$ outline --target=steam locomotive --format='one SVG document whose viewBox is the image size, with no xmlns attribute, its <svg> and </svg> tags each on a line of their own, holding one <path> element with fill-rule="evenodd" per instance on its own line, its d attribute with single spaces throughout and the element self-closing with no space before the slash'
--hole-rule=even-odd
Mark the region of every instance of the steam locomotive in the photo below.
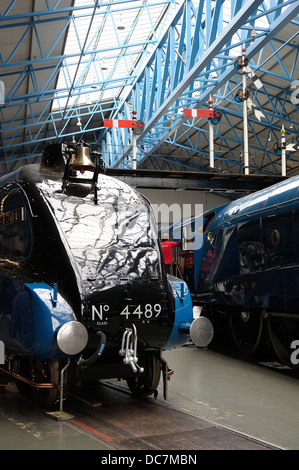
<svg viewBox="0 0 299 470">
<path fill-rule="evenodd" d="M 195 333 L 195 340 L 200 341 L 199 325 L 193 323 L 192 302 L 188 287 L 182 280 L 166 275 L 161 249 L 151 208 L 149 202 L 129 186 L 104 174 L 100 156 L 84 143 L 50 144 L 43 152 L 41 164 L 26 165 L 0 179 L 0 339 L 5 348 L 5 363 L 0 364 L 1 381 L 15 380 L 20 390 L 29 394 L 34 401 L 47 408 L 63 400 L 72 384 L 93 381 L 105 378 L 120 378 L 126 380 L 132 393 L 138 396 L 156 393 L 162 370 L 165 399 L 168 367 L 162 356 L 161 351 L 181 346 L 189 340 L 192 329 Z"/>
<path fill-rule="evenodd" d="M 213 323 L 215 332 L 214 341 L 226 334 L 243 354 L 260 354 L 260 357 L 274 358 L 292 368 L 298 366 L 299 326 L 298 308 L 299 304 L 299 175 L 287 179 L 272 186 L 209 211 L 201 216 L 182 221 L 172 227 L 174 240 L 182 239 L 183 255 L 185 260 L 189 258 L 189 265 L 183 264 L 183 277 L 187 282 L 194 302 Z"/>
</svg>

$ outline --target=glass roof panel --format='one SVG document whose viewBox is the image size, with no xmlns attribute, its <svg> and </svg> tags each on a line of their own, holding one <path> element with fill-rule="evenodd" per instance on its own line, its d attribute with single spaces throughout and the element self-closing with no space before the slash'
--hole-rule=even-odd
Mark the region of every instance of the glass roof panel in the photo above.
<svg viewBox="0 0 299 470">
<path fill-rule="evenodd" d="M 124 89 L 127 85 L 131 85 L 143 62 L 156 44 L 167 25 L 167 18 L 172 16 L 179 4 L 174 0 L 111 0 L 107 2 L 96 2 L 97 6 L 91 6 L 91 0 L 75 0 L 75 6 L 84 7 L 76 11 L 72 16 L 64 53 L 65 57 L 59 77 L 57 86 L 58 91 L 51 110 L 63 110 L 70 106 L 119 100 Z"/>
</svg>

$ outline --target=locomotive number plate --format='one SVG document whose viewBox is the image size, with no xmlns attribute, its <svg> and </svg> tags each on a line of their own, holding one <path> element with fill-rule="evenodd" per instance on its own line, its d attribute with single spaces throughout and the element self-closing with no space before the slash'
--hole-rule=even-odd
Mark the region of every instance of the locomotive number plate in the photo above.
<svg viewBox="0 0 299 470">
<path fill-rule="evenodd" d="M 125 316 L 127 320 L 132 316 L 137 316 L 139 320 L 143 318 L 147 319 L 156 318 L 160 315 L 162 308 L 160 304 L 157 303 L 153 305 L 151 304 L 146 304 L 143 306 L 140 304 L 136 306 L 132 306 L 128 305 L 124 308 L 120 314 Z"/>
<path fill-rule="evenodd" d="M 126 305 L 124 309 L 118 314 L 124 316 L 126 320 L 134 318 L 149 320 L 155 318 L 159 316 L 162 310 L 161 304 L 157 303 L 156 304 L 134 305 Z M 91 305 L 91 316 L 92 321 L 98 321 L 107 322 L 109 314 L 111 311 L 109 304 L 97 306 Z"/>
<path fill-rule="evenodd" d="M 0 228 L 16 223 L 21 222 L 25 220 L 25 207 L 21 207 L 14 210 L 5 213 L 1 215 L 0 216 Z"/>
</svg>

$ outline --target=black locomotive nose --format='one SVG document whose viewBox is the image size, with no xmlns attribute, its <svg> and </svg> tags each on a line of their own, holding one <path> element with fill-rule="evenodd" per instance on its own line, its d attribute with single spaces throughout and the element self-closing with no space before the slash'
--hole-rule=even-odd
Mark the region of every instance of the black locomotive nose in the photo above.
<svg viewBox="0 0 299 470">
<path fill-rule="evenodd" d="M 141 282 L 126 282 L 97 294 L 88 296 L 84 304 L 83 315 L 83 320 L 91 326 L 96 327 L 108 326 L 109 323 L 117 321 L 122 325 L 125 321 L 140 322 L 156 319 L 162 314 L 164 293 L 158 282 L 143 283 Z"/>
<path fill-rule="evenodd" d="M 150 282 L 131 282 L 127 281 L 104 291 L 89 295 L 84 302 L 82 321 L 88 327 L 94 330 L 101 330 L 107 334 L 108 341 L 113 330 L 114 338 L 118 337 L 125 328 L 135 325 L 138 333 L 138 337 L 143 340 L 143 343 L 154 347 L 158 344 L 164 344 L 171 327 L 167 319 L 169 316 L 169 310 L 165 302 L 165 294 L 160 282 L 151 280 Z"/>
</svg>

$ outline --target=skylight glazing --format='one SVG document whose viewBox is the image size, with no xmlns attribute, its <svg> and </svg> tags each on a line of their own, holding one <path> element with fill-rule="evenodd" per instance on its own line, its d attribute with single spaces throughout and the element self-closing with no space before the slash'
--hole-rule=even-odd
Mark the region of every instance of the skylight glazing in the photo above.
<svg viewBox="0 0 299 470">
<path fill-rule="evenodd" d="M 75 6 L 82 6 L 82 10 L 76 10 L 71 18 L 64 54 L 65 58 L 60 73 L 57 88 L 59 92 L 54 100 L 52 110 L 60 109 L 62 111 L 72 106 L 78 106 L 100 102 L 114 102 L 120 99 L 124 87 L 132 84 L 143 62 L 155 45 L 167 24 L 167 18 L 172 16 L 178 3 L 172 0 L 163 1 L 151 0 L 129 0 L 125 1 L 113 0 L 106 2 L 95 1 L 95 7 L 90 0 L 75 0 Z"/>
</svg>

